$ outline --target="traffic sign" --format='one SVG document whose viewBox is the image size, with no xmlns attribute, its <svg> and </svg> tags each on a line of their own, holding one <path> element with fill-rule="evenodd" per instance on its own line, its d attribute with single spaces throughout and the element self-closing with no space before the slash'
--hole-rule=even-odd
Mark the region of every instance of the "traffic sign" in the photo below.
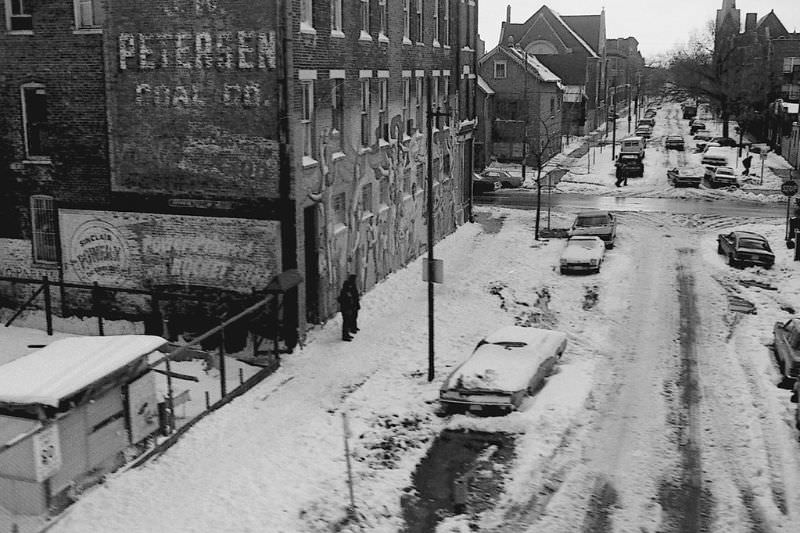
<svg viewBox="0 0 800 533">
<path fill-rule="evenodd" d="M 793 196 L 798 193 L 798 183 L 792 180 L 788 180 L 781 184 L 781 191 L 785 196 L 789 197 Z"/>
</svg>

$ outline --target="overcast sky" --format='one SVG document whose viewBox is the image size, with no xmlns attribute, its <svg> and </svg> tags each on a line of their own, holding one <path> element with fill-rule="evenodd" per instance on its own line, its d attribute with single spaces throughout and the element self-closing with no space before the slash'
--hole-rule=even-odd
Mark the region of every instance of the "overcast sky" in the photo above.
<svg viewBox="0 0 800 533">
<path fill-rule="evenodd" d="M 551 0 L 545 3 L 527 0 L 485 0 L 479 3 L 479 31 L 488 51 L 498 44 L 501 23 L 506 19 L 506 6 L 511 5 L 511 22 L 523 23 L 544 4 L 562 15 L 599 14 L 604 6 L 606 11 L 606 32 L 608 38 L 633 36 L 639 41 L 642 54 L 648 59 L 673 48 L 676 43 L 686 43 L 692 30 L 702 30 L 706 21 L 714 19 L 717 11 L 722 5 L 722 0 L 645 0 Z M 741 10 L 742 26 L 746 12 L 756 12 L 759 18 L 773 9 L 788 31 L 800 31 L 800 8 L 797 0 L 736 0 L 736 7 Z"/>
</svg>

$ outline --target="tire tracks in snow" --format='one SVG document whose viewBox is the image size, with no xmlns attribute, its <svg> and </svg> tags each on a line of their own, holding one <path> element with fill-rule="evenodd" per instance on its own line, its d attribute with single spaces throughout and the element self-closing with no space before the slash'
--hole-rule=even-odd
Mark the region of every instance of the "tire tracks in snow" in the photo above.
<svg viewBox="0 0 800 533">
<path fill-rule="evenodd" d="M 701 395 L 700 390 L 697 347 L 697 330 L 699 324 L 693 275 L 686 256 L 694 253 L 694 249 L 678 248 L 677 276 L 680 322 L 680 402 L 677 417 L 679 421 L 679 431 L 680 473 L 675 481 L 669 480 L 662 482 L 659 497 L 662 509 L 666 515 L 667 526 L 682 533 L 692 533 L 706 530 L 710 517 L 710 496 L 703 489 L 703 481 L 700 449 L 701 445 L 699 405 Z"/>
</svg>

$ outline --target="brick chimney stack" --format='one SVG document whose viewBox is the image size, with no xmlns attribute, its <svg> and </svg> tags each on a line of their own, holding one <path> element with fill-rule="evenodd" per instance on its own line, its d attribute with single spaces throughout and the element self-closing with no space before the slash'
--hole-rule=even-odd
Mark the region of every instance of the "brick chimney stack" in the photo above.
<svg viewBox="0 0 800 533">
<path fill-rule="evenodd" d="M 750 32 L 755 31 L 757 22 L 757 13 L 746 13 L 745 26 L 744 30 L 746 34 Z"/>
</svg>

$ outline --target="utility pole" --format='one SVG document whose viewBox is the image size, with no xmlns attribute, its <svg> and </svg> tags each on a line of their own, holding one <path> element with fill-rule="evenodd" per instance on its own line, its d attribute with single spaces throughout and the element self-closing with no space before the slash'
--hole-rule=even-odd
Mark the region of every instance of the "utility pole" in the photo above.
<svg viewBox="0 0 800 533">
<path fill-rule="evenodd" d="M 528 55 L 526 50 L 524 53 L 524 87 L 523 100 L 525 108 L 525 115 L 523 127 L 523 137 L 522 160 L 522 180 L 524 184 L 526 177 L 526 161 L 527 157 L 528 135 L 529 104 L 528 101 Z"/>
<path fill-rule="evenodd" d="M 427 178 L 427 244 L 428 248 L 427 267 L 428 317 L 428 383 L 434 379 L 434 361 L 435 355 L 434 332 L 434 288 L 433 284 L 435 280 L 434 255 L 434 225 L 433 154 L 433 128 L 435 119 L 437 131 L 439 127 L 439 117 L 449 117 L 449 110 L 445 112 L 439 112 L 438 106 L 435 112 L 432 107 L 432 78 L 427 76 L 426 90 L 427 104 L 427 163 L 428 167 Z"/>
<path fill-rule="evenodd" d="M 616 129 L 616 88 L 616 76 L 613 80 L 612 95 L 612 109 L 610 115 L 612 123 L 612 162 L 615 158 Z"/>
</svg>

